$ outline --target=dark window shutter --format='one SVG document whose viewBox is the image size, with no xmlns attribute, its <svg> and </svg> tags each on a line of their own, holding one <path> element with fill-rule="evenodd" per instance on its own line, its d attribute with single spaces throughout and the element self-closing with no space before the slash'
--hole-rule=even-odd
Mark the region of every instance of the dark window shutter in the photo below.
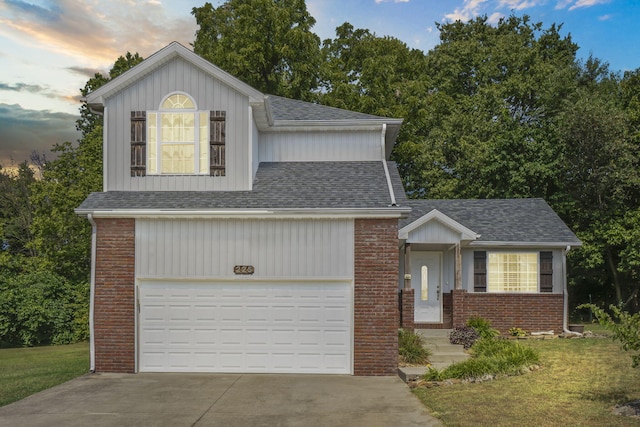
<svg viewBox="0 0 640 427">
<path fill-rule="evenodd" d="M 487 288 L 487 268 L 486 257 L 487 259 L 486 251 L 474 251 L 474 292 L 486 292 Z"/>
<path fill-rule="evenodd" d="M 540 254 L 540 292 L 553 292 L 553 253 L 550 251 L 541 251 Z"/>
<path fill-rule="evenodd" d="M 140 177 L 146 175 L 146 111 L 131 111 L 131 177 Z"/>
<path fill-rule="evenodd" d="M 210 111 L 210 176 L 225 176 L 225 163 L 226 119 L 226 111 Z"/>
</svg>

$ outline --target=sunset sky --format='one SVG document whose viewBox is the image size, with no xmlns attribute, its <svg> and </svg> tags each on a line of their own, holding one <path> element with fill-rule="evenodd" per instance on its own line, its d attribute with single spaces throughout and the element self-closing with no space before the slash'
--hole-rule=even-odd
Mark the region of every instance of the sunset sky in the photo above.
<svg viewBox="0 0 640 427">
<path fill-rule="evenodd" d="M 196 25 L 190 10 L 205 3 L 191 0 L 27 0 L 0 0 L 0 165 L 5 167 L 29 158 L 32 150 L 47 152 L 55 142 L 76 141 L 75 123 L 78 113 L 80 89 L 95 72 L 106 73 L 120 54 L 139 52 L 144 58 L 175 40 L 187 46 L 194 40 Z M 486 15 L 492 23 L 511 13 L 518 15 L 529 14 L 534 22 L 541 21 L 545 28 L 554 23 L 563 23 L 562 35 L 570 34 L 580 48 L 578 56 L 585 59 L 590 53 L 610 64 L 613 70 L 624 71 L 640 68 L 640 1 L 622 0 L 307 0 L 307 8 L 317 22 L 314 31 L 322 39 L 333 37 L 335 28 L 346 21 L 358 28 L 366 28 L 380 36 L 389 35 L 400 39 L 412 47 L 428 51 L 438 43 L 439 36 L 435 23 L 459 19 L 465 21 L 479 15 Z M 215 7 L 222 1 L 212 1 Z"/>
</svg>

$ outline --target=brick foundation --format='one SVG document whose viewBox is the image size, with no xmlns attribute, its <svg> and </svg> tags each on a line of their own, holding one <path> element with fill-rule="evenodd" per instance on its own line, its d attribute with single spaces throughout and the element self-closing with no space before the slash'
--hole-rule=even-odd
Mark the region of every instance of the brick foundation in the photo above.
<svg viewBox="0 0 640 427">
<path fill-rule="evenodd" d="M 94 319 L 95 367 L 96 372 L 110 372 L 131 373 L 135 372 L 135 219 L 96 219 L 97 231 L 95 270 Z"/>
<path fill-rule="evenodd" d="M 543 293 L 539 294 L 505 294 L 483 293 L 469 293 L 463 290 L 454 290 L 452 293 L 453 327 L 463 326 L 469 318 L 478 316 L 491 321 L 493 327 L 504 334 L 512 327 L 519 327 L 529 332 L 554 330 L 555 333 L 561 333 L 563 326 L 563 316 L 564 302 L 562 294 Z"/>
<path fill-rule="evenodd" d="M 397 375 L 398 342 L 397 331 L 399 323 L 398 310 L 398 264 L 399 260 L 397 219 L 356 219 L 354 226 L 355 265 L 354 314 L 354 375 L 366 376 Z"/>
</svg>

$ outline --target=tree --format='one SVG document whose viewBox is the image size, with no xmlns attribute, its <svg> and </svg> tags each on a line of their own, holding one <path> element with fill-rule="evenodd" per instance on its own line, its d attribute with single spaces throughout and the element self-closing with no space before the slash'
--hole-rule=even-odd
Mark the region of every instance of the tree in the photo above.
<svg viewBox="0 0 640 427">
<path fill-rule="evenodd" d="M 199 27 L 193 47 L 196 53 L 225 70 L 246 83 L 266 93 L 305 100 L 312 98 L 312 90 L 317 87 L 317 75 L 320 62 L 319 39 L 311 30 L 316 20 L 308 13 L 304 0 L 228 0 L 217 8 L 207 2 L 204 6 L 192 8 L 192 12 Z"/>
<path fill-rule="evenodd" d="M 35 255 L 29 246 L 33 238 L 30 228 L 32 220 L 32 207 L 30 202 L 31 186 L 35 181 L 35 174 L 26 160 L 18 165 L 15 171 L 0 168 L 0 252 L 14 256 L 31 256 Z"/>
<path fill-rule="evenodd" d="M 640 177 L 638 170 L 640 155 L 638 144 L 630 138 L 632 123 L 621 94 L 619 77 L 609 71 L 608 65 L 590 57 L 585 63 L 579 64 L 578 86 L 574 93 L 566 99 L 557 121 L 559 143 L 563 147 L 561 167 L 564 203 L 559 207 L 583 242 L 583 248 L 575 253 L 570 253 L 570 258 L 576 267 L 573 272 L 574 278 L 587 286 L 591 283 L 597 283 L 595 291 L 600 294 L 598 299 L 618 305 L 630 303 L 638 297 L 637 270 L 639 249 L 633 240 L 636 229 L 640 224 L 637 212 L 640 200 Z"/>
<path fill-rule="evenodd" d="M 544 30 L 541 23 L 532 24 L 527 16 L 503 18 L 493 27 L 484 16 L 465 23 L 457 22 L 438 25 L 441 43 L 426 55 L 425 74 L 430 77 L 426 96 L 428 128 L 420 141 L 400 140 L 395 152 L 409 194 L 421 197 L 477 198 L 500 197 L 542 197 L 552 199 L 559 185 L 557 173 L 559 154 L 552 120 L 574 83 L 576 46 L 569 37 L 562 38 L 559 33 L 560 28 L 554 25 Z"/>
<path fill-rule="evenodd" d="M 31 231 L 34 237 L 30 248 L 38 254 L 41 268 L 52 271 L 76 284 L 85 281 L 89 278 L 91 229 L 87 220 L 76 215 L 74 211 L 90 193 L 102 190 L 102 116 L 92 113 L 84 102 L 80 109 L 81 116 L 76 125 L 83 135 L 77 146 L 69 142 L 56 144 L 52 150 L 59 155 L 56 159 L 45 164 L 42 173 L 42 179 L 32 184 L 31 189 L 32 193 L 31 200 L 34 210 Z M 116 60 L 107 77 L 98 73 L 90 79 L 81 91 L 83 96 L 133 67 L 144 59 L 137 54 L 128 53 Z"/>
</svg>

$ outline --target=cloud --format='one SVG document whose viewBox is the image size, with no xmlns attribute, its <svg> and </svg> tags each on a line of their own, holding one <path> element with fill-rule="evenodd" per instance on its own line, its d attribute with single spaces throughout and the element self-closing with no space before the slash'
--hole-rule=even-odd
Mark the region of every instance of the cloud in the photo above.
<svg viewBox="0 0 640 427">
<path fill-rule="evenodd" d="M 69 102 L 77 102 L 80 97 L 70 96 L 66 94 L 62 94 L 52 89 L 48 86 L 43 86 L 35 84 L 21 83 L 23 82 L 11 84 L 0 82 L 0 91 L 23 92 L 34 94 L 46 97 L 52 99 L 57 99 Z"/>
<path fill-rule="evenodd" d="M 601 4 L 605 4 L 610 2 L 610 0 L 577 0 L 570 8 L 569 6 L 569 11 L 576 10 L 574 9 L 585 7 L 590 7 Z"/>
<path fill-rule="evenodd" d="M 597 5 L 610 3 L 611 0 L 558 0 L 555 9 L 564 9 L 569 7 L 568 11 L 572 11 L 579 8 L 591 7 Z"/>
<path fill-rule="evenodd" d="M 613 15 L 609 14 L 604 15 L 600 16 L 598 18 L 599 21 L 607 21 L 613 19 Z"/>
<path fill-rule="evenodd" d="M 499 0 L 498 7 L 502 7 L 507 8 L 511 10 L 521 10 L 538 6 L 545 4 L 547 0 Z"/>
<path fill-rule="evenodd" d="M 49 7 L 39 6 L 19 0 L 0 0 L 0 7 L 4 8 L 0 20 L 0 34 L 19 42 L 26 43 L 30 46 L 54 51 L 72 58 L 81 63 L 96 66 L 111 64 L 119 56 L 125 53 L 120 49 L 124 46 L 147 56 L 165 46 L 171 41 L 176 40 L 186 45 L 193 40 L 196 27 L 194 19 L 170 16 L 159 1 L 112 0 L 108 1 L 90 0 L 58 0 Z"/>
<path fill-rule="evenodd" d="M 391 1 L 394 3 L 407 3 L 411 0 L 375 0 L 376 5 L 377 4 L 391 2 Z"/>
<path fill-rule="evenodd" d="M 483 3 L 485 3 L 489 0 L 465 0 L 461 8 L 455 8 L 454 11 L 444 16 L 447 20 L 454 21 L 459 21 L 466 22 L 472 19 L 481 14 L 482 10 Z"/>
<path fill-rule="evenodd" d="M 48 158 L 52 158 L 50 151 L 54 144 L 68 141 L 75 142 L 81 137 L 75 128 L 75 122 L 79 117 L 70 114 L 45 110 L 27 110 L 16 104 L 0 104 L 0 165 L 6 166 L 14 162 L 19 163 L 30 158 L 32 151 L 44 152 Z"/>
<path fill-rule="evenodd" d="M 96 68 L 86 67 L 72 66 L 65 68 L 68 70 L 76 74 L 89 78 L 93 78 L 97 72 L 105 76 L 109 74 L 107 70 L 100 69 Z"/>
</svg>

